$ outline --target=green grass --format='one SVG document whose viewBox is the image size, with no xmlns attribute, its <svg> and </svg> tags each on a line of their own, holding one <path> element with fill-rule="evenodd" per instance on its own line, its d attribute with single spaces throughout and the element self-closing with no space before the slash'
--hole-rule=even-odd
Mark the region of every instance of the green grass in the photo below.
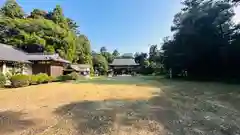
<svg viewBox="0 0 240 135">
<path fill-rule="evenodd" d="M 129 76 L 118 76 L 116 77 L 95 77 L 88 79 L 84 79 L 75 81 L 75 83 L 87 83 L 104 84 L 122 84 L 143 85 L 154 85 L 153 81 L 158 79 L 156 78 L 158 77 L 148 76 L 133 76 L 135 77 Z"/>
</svg>

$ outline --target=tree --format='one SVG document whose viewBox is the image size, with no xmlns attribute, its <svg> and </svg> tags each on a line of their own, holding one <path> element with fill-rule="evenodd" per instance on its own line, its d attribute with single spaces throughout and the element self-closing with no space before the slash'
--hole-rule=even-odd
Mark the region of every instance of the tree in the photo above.
<svg viewBox="0 0 240 135">
<path fill-rule="evenodd" d="M 24 17 L 24 13 L 22 9 L 15 0 L 7 0 L 4 5 L 1 9 L 1 12 L 4 16 L 12 18 L 22 18 Z"/>
<path fill-rule="evenodd" d="M 150 49 L 149 50 L 149 61 L 152 62 L 156 62 L 157 54 L 158 56 L 158 50 L 157 45 L 151 45 Z"/>
<path fill-rule="evenodd" d="M 217 1 L 209 0 L 205 1 L 199 0 L 186 0 L 183 2 L 184 8 L 180 12 L 176 14 L 173 23 L 174 24 L 171 29 L 174 33 L 173 38 L 164 42 L 162 49 L 164 52 L 164 64 L 167 69 L 172 69 L 173 73 L 176 75 L 180 73 L 184 70 L 187 70 L 189 76 L 200 77 L 214 77 L 221 76 L 223 72 L 224 68 L 224 62 L 223 62 L 226 57 L 227 49 L 231 43 L 232 32 L 234 27 L 233 23 L 231 21 L 234 14 L 233 12 L 231 3 L 224 1 Z"/>
<path fill-rule="evenodd" d="M 147 61 L 146 63 L 147 59 L 147 55 L 148 57 L 147 53 L 135 53 L 134 57 L 136 58 L 134 58 L 136 63 L 140 64 L 140 66 L 146 66 Z"/>
<path fill-rule="evenodd" d="M 77 59 L 76 59 L 77 61 L 75 62 L 82 64 L 88 64 L 92 65 L 92 58 L 91 51 L 90 42 L 86 36 L 84 35 L 80 35 L 79 37 L 78 35 L 77 46 L 76 51 L 77 55 Z"/>
<path fill-rule="evenodd" d="M 38 9 L 34 9 L 30 14 L 31 15 L 27 17 L 32 18 L 38 19 L 41 18 L 45 18 L 47 14 L 47 12 L 43 10 Z"/>
<path fill-rule="evenodd" d="M 93 55 L 93 59 L 92 63 L 93 61 L 93 66 L 95 70 L 97 70 L 103 75 L 107 73 L 108 69 L 108 63 L 105 58 L 106 57 L 101 56 L 103 55 L 98 54 L 94 56 Z"/>
<path fill-rule="evenodd" d="M 5 6 L 1 10 L 3 15 L 0 21 L 0 31 L 1 33 L 0 38 L 0 42 L 18 47 L 22 49 L 26 49 L 25 51 L 38 52 L 55 53 L 59 53 L 60 56 L 70 61 L 76 62 L 75 61 L 79 60 L 78 54 L 76 49 L 80 47 L 84 48 L 85 43 L 89 45 L 88 40 L 82 45 L 84 43 L 79 43 L 78 37 L 78 33 L 76 32 L 77 26 L 74 21 L 69 18 L 65 17 L 62 10 L 60 6 L 58 6 L 50 12 L 46 12 L 40 9 L 34 9 L 26 19 L 22 15 L 20 15 L 24 11 L 20 12 L 20 8 L 14 0 L 10 0 L 5 3 Z M 91 57 L 87 57 L 82 61 L 88 61 L 87 64 L 90 63 L 91 65 Z M 80 49 L 85 52 L 89 52 L 84 49 Z M 38 47 L 27 47 L 31 45 L 32 46 L 36 46 Z M 27 48 L 32 48 L 28 50 Z"/>
<path fill-rule="evenodd" d="M 112 54 L 114 57 L 118 57 L 120 54 L 117 49 L 115 49 Z"/>
<path fill-rule="evenodd" d="M 102 54 L 106 52 L 107 52 L 107 51 L 106 47 L 101 47 L 100 50 L 101 55 Z"/>
</svg>

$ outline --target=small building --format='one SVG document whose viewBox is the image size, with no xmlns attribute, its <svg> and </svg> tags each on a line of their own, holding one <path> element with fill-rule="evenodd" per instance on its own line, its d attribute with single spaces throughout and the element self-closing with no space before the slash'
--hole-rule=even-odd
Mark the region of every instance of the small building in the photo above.
<svg viewBox="0 0 240 135">
<path fill-rule="evenodd" d="M 41 54 L 33 53 L 29 53 L 28 56 L 29 61 L 33 62 L 32 63 L 32 74 L 46 73 L 47 74 L 50 76 L 59 76 L 63 74 L 63 71 L 66 66 L 67 68 L 67 66 L 70 62 L 61 58 L 58 54 L 54 54 L 50 55 L 49 54 L 45 54 L 39 53 Z"/>
<path fill-rule="evenodd" d="M 132 58 L 116 58 L 116 60 L 115 58 L 111 64 L 109 64 L 110 69 L 112 69 L 112 70 L 116 76 L 117 73 L 118 74 L 131 74 L 132 72 L 136 72 L 137 68 L 138 68 L 138 64 L 136 64 L 134 59 Z"/>
<path fill-rule="evenodd" d="M 32 74 L 45 73 L 49 75 L 50 76 L 58 76 L 63 74 L 63 70 L 66 65 L 70 63 L 70 62 L 63 59 L 57 54 L 50 55 L 42 54 L 44 53 L 38 54 L 26 53 L 12 46 L 3 44 L 0 44 L 0 70 L 3 74 L 10 73 L 14 70 L 18 73 L 27 74 L 31 75 Z"/>
<path fill-rule="evenodd" d="M 64 70 L 64 74 L 68 74 L 74 72 L 76 72 L 80 74 L 81 75 L 86 76 L 90 76 L 90 71 L 91 65 L 85 64 L 72 64 L 68 65 L 68 67 Z"/>
</svg>

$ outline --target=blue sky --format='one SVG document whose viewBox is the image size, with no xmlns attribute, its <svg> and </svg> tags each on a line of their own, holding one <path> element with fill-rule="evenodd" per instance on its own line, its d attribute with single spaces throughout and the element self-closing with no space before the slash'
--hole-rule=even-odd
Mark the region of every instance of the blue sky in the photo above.
<svg viewBox="0 0 240 135">
<path fill-rule="evenodd" d="M 26 13 L 30 12 L 35 8 L 43 9 L 49 11 L 53 9 L 57 4 L 61 5 L 64 11 L 65 16 L 69 17 L 77 22 L 80 27 L 80 32 L 86 35 L 90 39 L 93 50 L 98 51 L 101 46 L 106 46 L 109 51 L 117 49 L 122 53 L 131 52 L 147 52 L 150 44 L 157 44 L 160 46 L 161 41 L 163 37 L 171 35 L 170 31 L 170 27 L 172 23 L 173 16 L 181 9 L 180 0 L 17 0 Z M 5 0 L 0 0 L 0 5 L 2 5 Z"/>
</svg>

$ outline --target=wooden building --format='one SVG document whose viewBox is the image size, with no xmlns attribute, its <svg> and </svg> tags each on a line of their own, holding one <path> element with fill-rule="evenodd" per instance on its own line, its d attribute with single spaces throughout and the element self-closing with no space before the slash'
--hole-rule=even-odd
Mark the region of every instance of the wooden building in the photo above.
<svg viewBox="0 0 240 135">
<path fill-rule="evenodd" d="M 136 72 L 137 68 L 138 68 L 138 64 L 136 64 L 134 59 L 132 58 L 116 58 L 116 60 L 115 58 L 111 64 L 109 64 L 109 66 L 111 70 L 115 75 L 124 74 L 131 74 L 132 72 Z"/>
<path fill-rule="evenodd" d="M 86 76 L 90 76 L 90 71 L 91 65 L 85 64 L 69 64 L 67 68 L 64 70 L 64 74 L 69 74 L 73 72 L 76 72 L 80 74 L 81 75 Z"/>
<path fill-rule="evenodd" d="M 29 61 L 33 62 L 32 63 L 32 74 L 46 73 L 47 74 L 50 76 L 59 76 L 63 74 L 63 71 L 66 66 L 67 68 L 67 66 L 70 62 L 63 59 L 57 54 L 50 55 L 42 54 L 38 54 L 34 53 L 36 54 L 28 54 Z"/>
<path fill-rule="evenodd" d="M 0 72 L 4 74 L 11 73 L 13 69 L 19 73 L 23 74 L 27 74 L 31 75 L 32 74 L 45 73 L 51 76 L 58 76 L 63 74 L 63 70 L 66 65 L 70 63 L 70 62 L 65 60 L 61 58 L 58 54 L 48 55 L 41 53 L 42 54 L 30 53 L 26 53 L 12 46 L 3 44 L 0 44 Z"/>
</svg>

